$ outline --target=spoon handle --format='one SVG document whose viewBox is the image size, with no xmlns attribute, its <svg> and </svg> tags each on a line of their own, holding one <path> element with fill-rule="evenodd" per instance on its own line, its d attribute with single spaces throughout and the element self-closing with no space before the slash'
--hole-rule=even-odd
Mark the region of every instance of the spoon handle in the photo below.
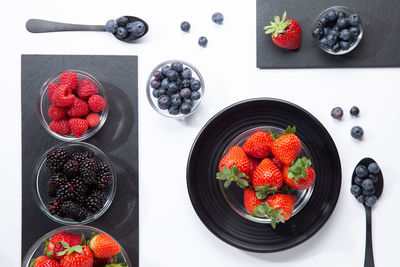
<svg viewBox="0 0 400 267">
<path fill-rule="evenodd" d="M 365 254 L 365 258 L 364 267 L 374 267 L 373 249 L 372 245 L 372 241 L 371 222 L 371 208 L 365 206 L 366 218 L 366 241 Z"/>
<path fill-rule="evenodd" d="M 88 25 L 72 24 L 56 22 L 44 20 L 36 19 L 29 19 L 26 24 L 26 28 L 29 32 L 36 33 L 52 32 L 65 31 L 105 31 L 105 26 L 103 25 Z"/>
</svg>

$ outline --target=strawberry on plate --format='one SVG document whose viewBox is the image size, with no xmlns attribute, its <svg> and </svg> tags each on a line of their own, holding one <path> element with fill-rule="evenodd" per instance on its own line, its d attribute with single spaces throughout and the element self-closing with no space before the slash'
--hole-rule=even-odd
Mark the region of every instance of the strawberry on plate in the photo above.
<svg viewBox="0 0 400 267">
<path fill-rule="evenodd" d="M 117 254 L 121 251 L 121 249 L 119 245 L 113 238 L 106 234 L 98 234 L 93 237 L 89 242 L 89 246 L 93 253 L 95 257 L 99 258 L 104 259 L 111 257 Z"/>
<path fill-rule="evenodd" d="M 258 131 L 249 136 L 245 142 L 242 147 L 245 152 L 249 156 L 262 159 L 268 157 L 271 152 L 271 147 L 273 142 L 274 142 L 273 138 L 270 133 L 262 132 L 263 131 Z"/>
<path fill-rule="evenodd" d="M 32 260 L 29 266 L 32 267 L 60 267 L 60 266 L 59 262 L 54 259 L 51 258 L 44 255 Z"/>
<path fill-rule="evenodd" d="M 266 34 L 271 34 L 272 41 L 278 46 L 285 49 L 294 50 L 298 49 L 301 43 L 301 27 L 296 20 L 290 18 L 286 18 L 286 10 L 283 14 L 282 19 L 278 16 L 274 16 L 274 20 L 269 26 L 265 26 L 264 29 Z"/>
<path fill-rule="evenodd" d="M 87 245 L 83 246 L 78 245 L 71 247 L 68 246 L 68 244 L 64 244 L 66 249 L 63 257 L 60 262 L 60 266 L 63 267 L 92 267 L 93 265 L 93 254 L 92 252 Z"/>
<path fill-rule="evenodd" d="M 254 174 L 253 179 L 253 186 L 257 192 L 257 196 L 260 200 L 266 198 L 268 194 L 273 193 L 280 189 L 283 184 L 283 179 L 282 174 L 276 165 L 268 158 L 266 158 L 261 161 Z"/>
<path fill-rule="evenodd" d="M 247 211 L 252 215 L 254 214 L 255 216 L 254 208 L 255 208 L 262 203 L 263 200 L 257 198 L 255 190 L 250 188 L 245 188 L 244 191 L 244 205 Z"/>
<path fill-rule="evenodd" d="M 248 157 L 249 161 L 249 167 L 250 165 L 249 171 L 248 178 L 244 178 L 251 184 L 252 184 L 252 180 L 255 172 L 257 168 L 261 161 L 260 159 L 256 159 L 251 157 Z"/>
<path fill-rule="evenodd" d="M 55 247 L 56 247 L 59 242 L 63 242 L 69 245 L 69 246 L 73 246 L 81 244 L 82 240 L 82 237 L 78 235 L 66 232 L 61 232 L 51 237 L 49 241 L 47 239 L 46 242 L 45 255 L 54 257 L 53 256 Z"/>
<path fill-rule="evenodd" d="M 273 155 L 281 162 L 285 165 L 291 165 L 292 161 L 296 160 L 296 159 L 300 152 L 302 147 L 301 142 L 295 134 L 296 130 L 295 126 L 292 127 L 288 126 L 283 135 L 277 137 L 272 146 L 271 150 Z"/>
<path fill-rule="evenodd" d="M 226 189 L 234 181 L 240 187 L 244 189 L 249 185 L 247 180 L 250 169 L 250 165 L 249 160 L 246 154 L 241 147 L 237 146 L 233 146 L 228 152 L 221 160 L 219 164 L 219 171 L 215 177 L 219 180 L 225 181 L 224 186 Z"/>
<path fill-rule="evenodd" d="M 314 169 L 311 167 L 311 161 L 307 157 L 303 157 L 296 160 L 290 167 L 288 166 L 284 167 L 283 176 L 286 183 L 288 185 L 294 189 L 301 190 L 307 189 L 313 185 L 316 177 Z"/>
</svg>

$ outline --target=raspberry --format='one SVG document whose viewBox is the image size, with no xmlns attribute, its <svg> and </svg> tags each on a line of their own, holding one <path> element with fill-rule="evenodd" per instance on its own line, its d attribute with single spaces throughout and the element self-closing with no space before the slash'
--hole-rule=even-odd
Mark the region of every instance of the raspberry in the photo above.
<svg viewBox="0 0 400 267">
<path fill-rule="evenodd" d="M 61 135 L 69 135 L 71 132 L 70 128 L 68 124 L 68 120 L 65 118 L 66 119 L 56 120 L 52 121 L 49 125 L 51 131 Z"/>
<path fill-rule="evenodd" d="M 74 91 L 78 85 L 79 79 L 76 73 L 69 71 L 67 71 L 62 73 L 59 79 L 61 85 L 66 85 L 72 91 Z"/>
<path fill-rule="evenodd" d="M 84 101 L 78 98 L 75 98 L 75 100 L 71 107 L 69 109 L 67 113 L 69 117 L 81 117 L 85 116 L 89 113 L 89 109 L 88 104 Z"/>
<path fill-rule="evenodd" d="M 86 118 L 87 123 L 88 121 L 88 126 L 90 127 L 94 127 L 98 125 L 100 121 L 100 117 L 98 113 L 90 113 Z"/>
<path fill-rule="evenodd" d="M 55 105 L 63 107 L 69 106 L 73 104 L 76 97 L 71 93 L 71 91 L 68 86 L 64 85 L 61 85 L 57 87 L 52 96 L 52 101 Z"/>
<path fill-rule="evenodd" d="M 51 104 L 48 110 L 48 113 L 49 117 L 53 120 L 60 120 L 65 117 L 67 113 L 67 109 L 63 107 L 60 107 L 56 105 L 52 104 L 52 106 Z"/>
<path fill-rule="evenodd" d="M 86 120 L 78 118 L 73 118 L 68 121 L 68 124 L 71 130 L 72 134 L 76 137 L 81 137 L 86 130 L 88 129 L 88 124 Z"/>
<path fill-rule="evenodd" d="M 52 96 L 54 92 L 59 85 L 59 83 L 58 82 L 54 82 L 50 84 L 49 84 L 47 88 L 47 92 L 48 100 L 51 101 L 52 101 Z"/>
<path fill-rule="evenodd" d="M 85 78 L 79 84 L 77 92 L 78 92 L 78 96 L 82 99 L 87 100 L 90 96 L 98 94 L 98 90 L 97 86 L 90 80 L 91 79 Z"/>
<path fill-rule="evenodd" d="M 95 112 L 99 112 L 103 110 L 104 110 L 105 106 L 106 106 L 106 102 L 105 102 L 104 98 L 98 95 L 94 95 L 89 98 L 88 102 L 90 110 L 94 111 Z"/>
</svg>

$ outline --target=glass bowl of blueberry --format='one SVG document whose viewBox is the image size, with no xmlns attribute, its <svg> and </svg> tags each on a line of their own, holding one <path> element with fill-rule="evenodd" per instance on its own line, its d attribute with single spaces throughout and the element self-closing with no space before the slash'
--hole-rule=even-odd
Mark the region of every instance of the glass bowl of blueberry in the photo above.
<svg viewBox="0 0 400 267">
<path fill-rule="evenodd" d="M 317 18 L 312 34 L 317 41 L 317 45 L 324 51 L 333 55 L 343 55 L 355 49 L 362 39 L 363 33 L 360 16 L 356 13 L 346 7 L 340 6 L 334 6 L 323 11 Z"/>
<path fill-rule="evenodd" d="M 158 65 L 151 73 L 147 82 L 147 96 L 152 108 L 162 115 L 172 118 L 184 118 L 194 113 L 200 104 L 205 92 L 204 81 L 199 71 L 191 64 L 178 60 L 169 60 Z"/>
</svg>

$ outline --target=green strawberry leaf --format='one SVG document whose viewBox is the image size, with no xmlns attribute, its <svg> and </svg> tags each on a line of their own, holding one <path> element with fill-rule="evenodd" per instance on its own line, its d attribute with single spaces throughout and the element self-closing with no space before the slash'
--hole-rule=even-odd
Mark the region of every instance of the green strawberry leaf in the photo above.
<svg viewBox="0 0 400 267">
<path fill-rule="evenodd" d="M 307 170 L 311 165 L 311 160 L 304 156 L 305 157 L 299 158 L 294 162 L 292 162 L 292 166 L 291 167 L 287 169 L 289 179 L 290 178 L 292 178 L 297 184 L 297 180 L 302 179 L 300 178 L 305 178 L 307 174 Z"/>
<path fill-rule="evenodd" d="M 82 232 L 81 240 L 81 244 L 79 245 L 84 246 L 85 245 L 86 239 L 84 234 Z"/>
<path fill-rule="evenodd" d="M 236 182 L 237 185 L 243 189 L 249 186 L 248 182 L 244 179 L 242 178 L 248 178 L 248 177 L 245 173 L 241 173 L 239 169 L 236 165 L 234 165 L 229 169 L 228 167 L 224 166 L 222 169 L 222 171 L 217 173 L 216 175 L 216 179 L 221 181 L 225 181 L 224 183 L 224 187 L 227 188 L 231 185 L 232 182 Z"/>
<path fill-rule="evenodd" d="M 227 188 L 231 185 L 232 181 L 230 180 L 226 180 L 224 183 L 224 187 Z"/>
<path fill-rule="evenodd" d="M 258 199 L 265 199 L 269 194 L 273 194 L 277 192 L 277 190 L 276 186 L 272 187 L 269 186 L 269 184 L 267 184 L 263 186 L 259 186 L 255 188 L 256 192 L 256 195 Z"/>
<path fill-rule="evenodd" d="M 247 180 L 239 178 L 236 182 L 239 187 L 243 189 L 244 189 L 249 186 L 249 182 L 248 184 Z"/>
<path fill-rule="evenodd" d="M 274 16 L 274 21 L 272 21 L 271 20 L 270 25 L 264 27 L 264 30 L 266 30 L 265 34 L 271 34 L 272 32 L 273 37 L 277 37 L 279 33 L 286 33 L 286 29 L 291 23 L 291 21 L 290 20 L 286 20 L 287 15 L 285 10 L 281 19 L 279 16 Z"/>
<path fill-rule="evenodd" d="M 296 132 L 296 126 L 291 127 L 290 124 L 285 131 L 283 135 L 286 134 L 290 134 L 288 133 L 295 134 Z"/>
</svg>

